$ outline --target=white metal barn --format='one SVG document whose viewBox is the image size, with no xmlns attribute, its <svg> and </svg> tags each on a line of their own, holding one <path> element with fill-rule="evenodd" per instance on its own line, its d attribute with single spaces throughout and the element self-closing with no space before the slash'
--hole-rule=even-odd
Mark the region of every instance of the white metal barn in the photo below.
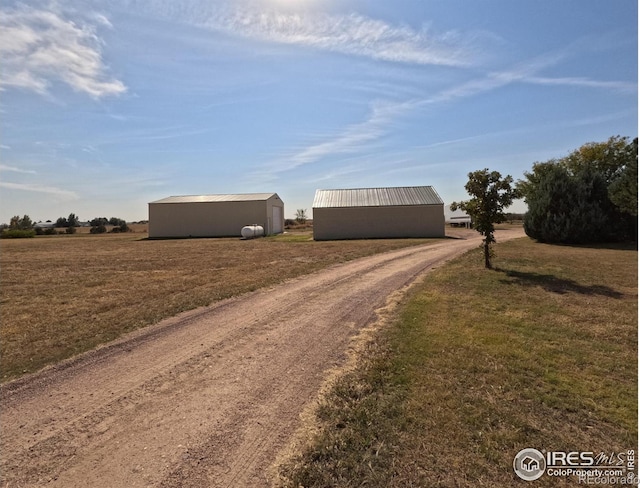
<svg viewBox="0 0 640 488">
<path fill-rule="evenodd" d="M 432 186 L 420 186 L 418 187 L 398 187 L 322 190 L 316 190 L 313 206 L 313 218 L 314 240 L 374 238 L 444 237 L 445 231 L 444 202 Z"/>
<path fill-rule="evenodd" d="M 284 203 L 276 193 L 254 193 L 250 194 L 234 194 L 187 196 L 173 196 L 149 203 L 149 238 L 202 237 L 221 237 L 240 236 L 242 228 L 247 225 L 256 224 L 263 227 L 267 235 L 281 233 L 284 229 Z"/>
</svg>

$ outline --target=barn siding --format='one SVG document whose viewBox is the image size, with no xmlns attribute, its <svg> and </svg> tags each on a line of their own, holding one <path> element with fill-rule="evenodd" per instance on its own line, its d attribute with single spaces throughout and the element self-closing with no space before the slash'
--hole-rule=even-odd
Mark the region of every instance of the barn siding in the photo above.
<svg viewBox="0 0 640 488">
<path fill-rule="evenodd" d="M 317 190 L 314 200 L 313 211 L 314 240 L 373 238 L 434 237 L 444 237 L 445 232 L 444 205 L 434 188 L 430 186 L 410 187 L 361 188 L 351 189 Z"/>
<path fill-rule="evenodd" d="M 423 206 L 364 207 L 332 208 L 318 208 L 313 210 L 314 240 L 320 240 L 371 238 L 409 238 L 444 237 L 444 217 L 443 206 L 435 205 Z"/>
</svg>

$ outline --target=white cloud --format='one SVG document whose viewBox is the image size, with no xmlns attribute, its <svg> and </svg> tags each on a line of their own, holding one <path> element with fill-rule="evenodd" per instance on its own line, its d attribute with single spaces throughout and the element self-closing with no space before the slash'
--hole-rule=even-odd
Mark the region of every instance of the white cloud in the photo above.
<svg viewBox="0 0 640 488">
<path fill-rule="evenodd" d="M 355 13 L 338 15 L 314 11 L 296 12 L 265 8 L 264 3 L 241 1 L 211 3 L 199 1 L 183 2 L 171 2 L 157 0 L 153 3 L 132 3 L 164 17 L 209 29 L 260 41 L 309 47 L 322 50 L 392 62 L 425 65 L 462 66 L 476 64 L 479 52 L 477 47 L 479 38 L 489 34 L 483 33 L 462 34 L 456 31 L 437 33 L 426 27 L 417 30 L 406 25 L 396 25 Z"/>
<path fill-rule="evenodd" d="M 471 59 L 458 34 L 452 33 L 441 35 L 432 34 L 426 29 L 417 31 L 405 26 L 396 26 L 357 14 L 340 16 L 324 14 L 300 14 L 269 12 L 261 12 L 237 9 L 228 14 L 213 18 L 204 24 L 216 28 L 221 28 L 248 37 L 266 41 L 307 46 L 329 51 L 361 56 L 387 61 L 425 65 L 465 65 L 470 63 Z"/>
<path fill-rule="evenodd" d="M 630 93 L 634 93 L 637 91 L 637 87 L 636 83 L 616 81 L 602 81 L 585 78 L 567 77 L 556 78 L 542 77 L 528 77 L 522 81 L 530 83 L 544 85 L 555 85 L 581 87 L 603 89 L 609 89 L 615 91 Z"/>
<path fill-rule="evenodd" d="M 555 64 L 561 60 L 564 56 L 561 52 L 557 54 L 551 54 L 536 58 L 519 64 L 511 69 L 498 72 L 493 72 L 481 78 L 477 78 L 441 91 L 432 97 L 421 102 L 424 104 L 429 104 L 445 102 L 461 98 L 467 98 L 485 92 L 497 89 L 515 82 L 523 81 L 530 77 L 542 69 Z"/>
<path fill-rule="evenodd" d="M 127 90 L 122 82 L 107 75 L 101 52 L 101 41 L 96 32 L 96 28 L 91 24 L 64 18 L 64 14 L 53 11 L 21 6 L 15 9 L 0 12 L 0 60 L 2 67 L 0 74 L 0 87 L 16 87 L 34 91 L 43 95 L 48 94 L 52 81 L 61 81 L 76 91 L 85 93 L 96 99 L 104 96 L 121 94 Z M 108 19 L 100 14 L 92 14 L 93 22 L 106 27 L 110 26 Z"/>
<path fill-rule="evenodd" d="M 5 164 L 0 164 L 0 172 L 4 171 L 9 172 L 21 173 L 26 174 L 36 174 L 36 172 L 32 170 L 24 170 L 16 167 L 4 165 Z"/>
<path fill-rule="evenodd" d="M 498 87 L 504 85 L 514 82 L 519 82 L 542 85 L 549 85 L 593 88 L 596 89 L 604 89 L 628 93 L 637 93 L 637 84 L 635 83 L 620 81 L 607 81 L 597 80 L 581 77 L 544 77 L 537 74 L 544 69 L 556 65 L 573 54 L 576 48 L 575 46 L 569 46 L 555 53 L 550 53 L 520 64 L 513 69 L 501 72 L 491 74 L 484 83 Z"/>
<path fill-rule="evenodd" d="M 12 190 L 40 193 L 49 194 L 64 200 L 78 200 L 79 196 L 75 192 L 44 185 L 34 185 L 17 183 L 5 182 L 0 182 L 0 187 Z"/>
</svg>

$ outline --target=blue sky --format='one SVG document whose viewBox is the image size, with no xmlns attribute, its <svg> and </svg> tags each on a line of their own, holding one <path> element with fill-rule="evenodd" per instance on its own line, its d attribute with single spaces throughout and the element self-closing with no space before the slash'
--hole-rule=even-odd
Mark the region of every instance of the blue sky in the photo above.
<svg viewBox="0 0 640 488">
<path fill-rule="evenodd" d="M 99 216 L 146 220 L 148 202 L 172 195 L 263 192 L 276 192 L 284 199 L 287 218 L 301 207 L 310 213 L 315 189 L 433 185 L 446 203 L 465 198 L 466 173 L 487 167 L 518 179 L 536 162 L 564 156 L 586 142 L 607 140 L 611 135 L 637 137 L 638 15 L 636 0 L 201 0 L 30 1 L 22 3 L 2 0 L 0 20 L 0 222 L 8 222 L 13 215 L 27 214 L 36 221 L 65 217 L 73 211 L 84 221 Z M 521 201 L 512 210 L 525 211 Z"/>
</svg>

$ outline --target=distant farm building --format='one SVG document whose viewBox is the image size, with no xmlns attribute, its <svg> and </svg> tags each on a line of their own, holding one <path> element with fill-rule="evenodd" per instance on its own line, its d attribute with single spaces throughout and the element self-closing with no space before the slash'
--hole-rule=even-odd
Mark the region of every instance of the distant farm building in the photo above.
<svg viewBox="0 0 640 488">
<path fill-rule="evenodd" d="M 250 194 L 232 194 L 189 196 L 173 196 L 149 203 L 149 238 L 205 237 L 223 237 L 240 236 L 242 228 L 247 225 L 256 224 L 263 227 L 266 234 L 282 233 L 284 228 L 284 203 L 276 193 L 254 193 Z"/>
<path fill-rule="evenodd" d="M 317 190 L 314 198 L 313 213 L 314 240 L 375 238 L 444 237 L 445 233 L 444 203 L 433 187 L 429 186 L 401 187 Z"/>
<path fill-rule="evenodd" d="M 33 225 L 34 229 L 51 229 L 55 228 L 55 223 L 49 220 L 45 222 L 39 222 Z"/>
<path fill-rule="evenodd" d="M 449 224 L 453 227 L 459 227 L 472 228 L 472 221 L 470 216 L 466 215 L 457 215 L 449 217 Z"/>
</svg>

